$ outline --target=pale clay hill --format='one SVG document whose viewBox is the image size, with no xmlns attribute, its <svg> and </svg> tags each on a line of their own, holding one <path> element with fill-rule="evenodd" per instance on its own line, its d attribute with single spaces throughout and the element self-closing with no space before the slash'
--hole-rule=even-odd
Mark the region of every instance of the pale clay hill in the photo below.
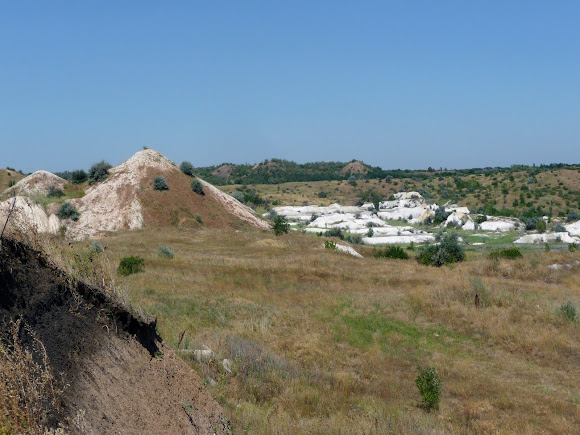
<svg viewBox="0 0 580 435">
<path fill-rule="evenodd" d="M 62 189 L 67 182 L 67 181 L 60 177 L 47 171 L 39 170 L 26 177 L 19 181 L 13 186 L 7 189 L 4 193 L 6 195 L 47 195 L 51 186 L 55 186 L 57 188 Z"/>
<path fill-rule="evenodd" d="M 55 207 L 49 207 L 47 211 L 24 196 L 16 196 L 16 212 L 13 217 L 22 225 L 34 226 L 38 232 L 56 234 L 62 226 L 66 226 L 66 236 L 76 241 L 88 237 L 96 237 L 105 232 L 143 228 L 146 223 L 140 196 L 145 186 L 151 185 L 153 176 L 180 173 L 180 169 L 171 161 L 155 150 L 147 149 L 137 153 L 123 163 L 110 169 L 107 179 L 90 187 L 84 196 L 70 201 L 81 215 L 77 221 L 59 219 L 55 214 Z M 220 205 L 224 212 L 255 227 L 266 229 L 270 226 L 254 214 L 252 210 L 205 181 L 201 180 L 207 195 Z M 61 188 L 67 181 L 45 171 L 38 171 L 19 182 L 13 188 L 19 186 L 18 192 L 24 194 L 46 194 L 51 184 Z M 0 215 L 5 219 L 14 200 L 10 199 L 0 204 Z"/>
</svg>

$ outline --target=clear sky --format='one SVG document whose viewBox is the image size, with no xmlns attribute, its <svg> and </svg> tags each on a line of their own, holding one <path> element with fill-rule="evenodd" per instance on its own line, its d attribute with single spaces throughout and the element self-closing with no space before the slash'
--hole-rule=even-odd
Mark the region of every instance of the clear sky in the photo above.
<svg viewBox="0 0 580 435">
<path fill-rule="evenodd" d="M 15 1 L 0 2 L 0 167 L 13 166 L 24 171 L 87 168 L 100 158 L 117 165 L 144 146 L 153 147 L 178 163 L 187 159 L 198 167 L 225 162 L 252 163 L 275 157 L 301 162 L 358 159 L 386 169 L 399 168 L 507 166 L 516 163 L 580 162 L 580 1 L 505 1 L 501 0 L 421 1 L 188 1 Z"/>
</svg>

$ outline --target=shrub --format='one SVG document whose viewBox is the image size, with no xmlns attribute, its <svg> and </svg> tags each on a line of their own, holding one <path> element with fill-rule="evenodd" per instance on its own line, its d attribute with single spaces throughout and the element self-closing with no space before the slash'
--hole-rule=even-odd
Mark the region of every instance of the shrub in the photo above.
<svg viewBox="0 0 580 435">
<path fill-rule="evenodd" d="M 163 245 L 159 247 L 158 252 L 157 252 L 159 257 L 163 258 L 170 259 L 174 258 L 175 254 L 174 253 L 168 246 Z"/>
<path fill-rule="evenodd" d="M 539 218 L 536 222 L 536 230 L 541 233 L 545 232 L 547 226 L 545 221 L 543 219 Z"/>
<path fill-rule="evenodd" d="M 438 409 L 441 391 L 442 383 L 438 376 L 434 367 L 430 367 L 424 370 L 418 367 L 419 373 L 415 381 L 417 387 L 422 397 L 424 407 L 429 411 L 432 409 Z"/>
<path fill-rule="evenodd" d="M 57 212 L 57 216 L 61 218 L 62 219 L 70 219 L 74 221 L 78 220 L 80 215 L 78 212 L 71 203 L 65 202 L 60 207 Z"/>
<path fill-rule="evenodd" d="M 331 240 L 328 240 L 324 242 L 324 247 L 327 249 L 334 250 L 338 249 L 337 248 L 336 242 L 335 242 Z"/>
<path fill-rule="evenodd" d="M 569 244 L 568 245 L 568 252 L 575 252 L 577 249 L 577 247 L 576 243 L 571 243 Z"/>
<path fill-rule="evenodd" d="M 558 309 L 558 314 L 562 316 L 566 319 L 570 321 L 575 321 L 578 317 L 578 315 L 576 307 L 569 299 L 566 303 L 562 303 L 560 307 Z"/>
<path fill-rule="evenodd" d="M 405 259 L 405 260 L 409 258 L 408 254 L 399 246 L 388 246 L 384 250 L 378 249 L 373 249 L 372 256 L 375 258 L 384 258 L 401 259 Z"/>
<path fill-rule="evenodd" d="M 371 228 L 369 228 L 366 234 L 368 238 L 369 237 L 370 238 L 371 236 L 372 238 L 374 234 L 374 230 Z"/>
<path fill-rule="evenodd" d="M 325 230 L 324 236 L 329 237 L 337 237 L 341 240 L 344 240 L 344 236 L 342 230 L 339 228 L 332 228 L 326 231 Z"/>
<path fill-rule="evenodd" d="M 567 222 L 570 222 L 580 220 L 580 214 L 576 211 L 573 210 L 569 212 L 567 216 Z"/>
<path fill-rule="evenodd" d="M 436 225 L 446 221 L 450 213 L 446 212 L 444 207 L 441 206 L 436 209 L 434 217 L 433 222 Z"/>
<path fill-rule="evenodd" d="M 351 175 L 348 179 L 348 183 L 353 186 L 356 186 L 357 185 L 356 178 L 354 175 Z"/>
<path fill-rule="evenodd" d="M 492 252 L 488 255 L 488 258 L 493 259 L 501 259 L 499 258 L 508 259 L 513 259 L 522 257 L 522 255 L 518 248 L 514 247 L 510 248 L 504 249 L 499 249 Z"/>
<path fill-rule="evenodd" d="M 281 216 L 277 216 L 274 221 L 273 230 L 275 235 L 277 236 L 288 233 L 289 229 L 289 225 L 284 217 Z"/>
<path fill-rule="evenodd" d="M 318 192 L 317 196 L 320 198 L 325 198 L 327 197 L 327 193 L 324 191 L 322 190 Z"/>
<path fill-rule="evenodd" d="M 95 241 L 91 243 L 90 248 L 93 251 L 98 254 L 103 252 L 104 250 L 103 246 L 98 242 Z"/>
<path fill-rule="evenodd" d="M 429 245 L 421 249 L 417 259 L 420 264 L 431 265 L 438 267 L 447 264 L 463 261 L 465 258 L 465 253 L 463 248 L 459 243 L 457 235 L 454 233 L 448 233 L 443 236 L 439 245 Z"/>
<path fill-rule="evenodd" d="M 350 235 L 345 237 L 345 240 L 351 243 L 356 244 L 362 244 L 362 236 L 358 234 L 353 234 L 355 235 Z"/>
<path fill-rule="evenodd" d="M 245 201 L 245 198 L 243 192 L 237 190 L 233 192 L 231 196 L 238 201 L 242 203 L 246 202 Z"/>
<path fill-rule="evenodd" d="M 196 214 L 195 217 L 196 221 L 201 224 L 203 224 L 203 220 L 201 215 L 200 214 Z"/>
<path fill-rule="evenodd" d="M 87 181 L 88 177 L 87 173 L 83 170 L 82 169 L 80 170 L 76 170 L 72 172 L 71 177 L 71 182 L 74 184 L 80 184 L 86 181 Z"/>
<path fill-rule="evenodd" d="M 154 189 L 157 190 L 161 191 L 162 190 L 168 190 L 169 188 L 165 178 L 161 176 L 158 176 L 154 178 Z"/>
<path fill-rule="evenodd" d="M 200 195 L 205 195 L 201 181 L 198 179 L 194 179 L 191 184 L 191 188 L 193 191 L 194 192 Z"/>
<path fill-rule="evenodd" d="M 13 179 L 11 179 L 10 181 L 9 179 L 8 187 L 11 187 L 15 185 L 16 183 L 17 182 Z"/>
<path fill-rule="evenodd" d="M 552 232 L 567 232 L 567 231 L 564 226 L 560 224 L 556 224 L 551 228 Z"/>
<path fill-rule="evenodd" d="M 531 217 L 533 218 L 527 218 L 529 219 L 525 220 L 525 229 L 527 230 L 531 230 L 536 228 L 537 222 L 538 219 L 535 217 Z"/>
<path fill-rule="evenodd" d="M 103 160 L 101 162 L 93 164 L 89 170 L 88 176 L 88 180 L 90 184 L 97 182 L 104 181 L 107 177 L 109 173 L 109 169 L 111 168 L 111 165 Z"/>
<path fill-rule="evenodd" d="M 194 176 L 194 166 L 188 161 L 183 161 L 180 166 L 180 170 L 185 174 L 189 176 Z"/>
<path fill-rule="evenodd" d="M 144 272 L 144 259 L 138 256 L 128 256 L 130 257 L 125 257 L 121 259 L 120 263 L 117 269 L 117 273 L 120 275 L 125 276 L 136 273 L 140 272 Z"/>
<path fill-rule="evenodd" d="M 63 196 L 64 196 L 64 192 L 59 188 L 54 185 L 51 185 L 49 188 L 47 195 L 47 197 L 50 197 L 59 198 Z"/>
</svg>

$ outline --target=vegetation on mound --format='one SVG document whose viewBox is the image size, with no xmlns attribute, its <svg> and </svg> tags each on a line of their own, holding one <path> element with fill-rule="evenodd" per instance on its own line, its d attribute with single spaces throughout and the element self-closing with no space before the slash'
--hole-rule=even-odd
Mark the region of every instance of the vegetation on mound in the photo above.
<svg viewBox="0 0 580 435">
<path fill-rule="evenodd" d="M 47 195 L 47 197 L 52 198 L 60 198 L 64 196 L 65 195 L 62 189 L 61 189 L 54 185 L 51 185 L 49 188 Z"/>
<path fill-rule="evenodd" d="M 74 221 L 78 220 L 80 216 L 79 212 L 76 209 L 70 202 L 64 202 L 57 211 L 57 216 L 62 219 L 70 219 Z"/>
<path fill-rule="evenodd" d="M 192 181 L 191 186 L 192 191 L 200 195 L 205 195 L 203 188 L 203 185 L 199 179 L 196 179 Z"/>
<path fill-rule="evenodd" d="M 111 168 L 111 165 L 103 160 L 97 163 L 93 164 L 89 170 L 88 175 L 88 180 L 89 184 L 95 184 L 93 183 L 104 181 L 107 177 L 109 173 L 109 169 Z"/>
<path fill-rule="evenodd" d="M 192 163 L 188 161 L 183 161 L 180 166 L 180 170 L 185 174 L 192 177 L 194 176 L 194 167 Z"/>
<path fill-rule="evenodd" d="M 154 178 L 154 190 L 158 190 L 160 191 L 166 190 L 170 189 L 165 178 L 161 176 L 158 176 Z"/>
<path fill-rule="evenodd" d="M 161 245 L 163 246 L 160 246 L 157 252 L 158 252 L 158 256 L 162 258 L 171 259 L 175 257 L 175 253 L 167 246 L 165 245 Z"/>
</svg>

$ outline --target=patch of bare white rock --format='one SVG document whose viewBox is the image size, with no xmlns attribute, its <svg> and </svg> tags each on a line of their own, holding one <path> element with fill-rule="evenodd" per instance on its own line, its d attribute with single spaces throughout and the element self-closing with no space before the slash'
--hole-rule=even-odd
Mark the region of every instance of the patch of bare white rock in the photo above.
<svg viewBox="0 0 580 435">
<path fill-rule="evenodd" d="M 338 204 L 327 206 L 288 206 L 273 208 L 277 214 L 286 218 L 296 230 L 297 224 L 307 225 L 301 231 L 317 233 L 323 233 L 330 229 L 337 228 L 352 234 L 364 235 L 362 242 L 369 245 L 423 243 L 434 241 L 434 236 L 427 232 L 413 227 L 414 224 L 421 224 L 433 218 L 438 207 L 438 204 L 428 204 L 418 192 L 401 192 L 394 195 L 394 200 L 380 202 L 378 211 L 371 203 L 360 206 L 342 206 Z M 478 230 L 490 232 L 507 232 L 517 230 L 521 224 L 518 218 L 486 216 L 486 220 L 478 224 L 475 219 L 480 215 L 471 214 L 469 208 L 448 203 L 443 206 L 449 215 L 443 226 L 452 226 L 466 230 Z M 579 243 L 580 239 L 572 236 L 580 236 L 580 221 L 566 226 L 567 233 L 526 234 L 514 243 L 551 243 L 559 241 L 565 243 Z M 406 226 L 391 225 L 387 222 L 392 220 L 410 223 Z M 372 227 L 372 236 L 368 233 Z"/>
</svg>

